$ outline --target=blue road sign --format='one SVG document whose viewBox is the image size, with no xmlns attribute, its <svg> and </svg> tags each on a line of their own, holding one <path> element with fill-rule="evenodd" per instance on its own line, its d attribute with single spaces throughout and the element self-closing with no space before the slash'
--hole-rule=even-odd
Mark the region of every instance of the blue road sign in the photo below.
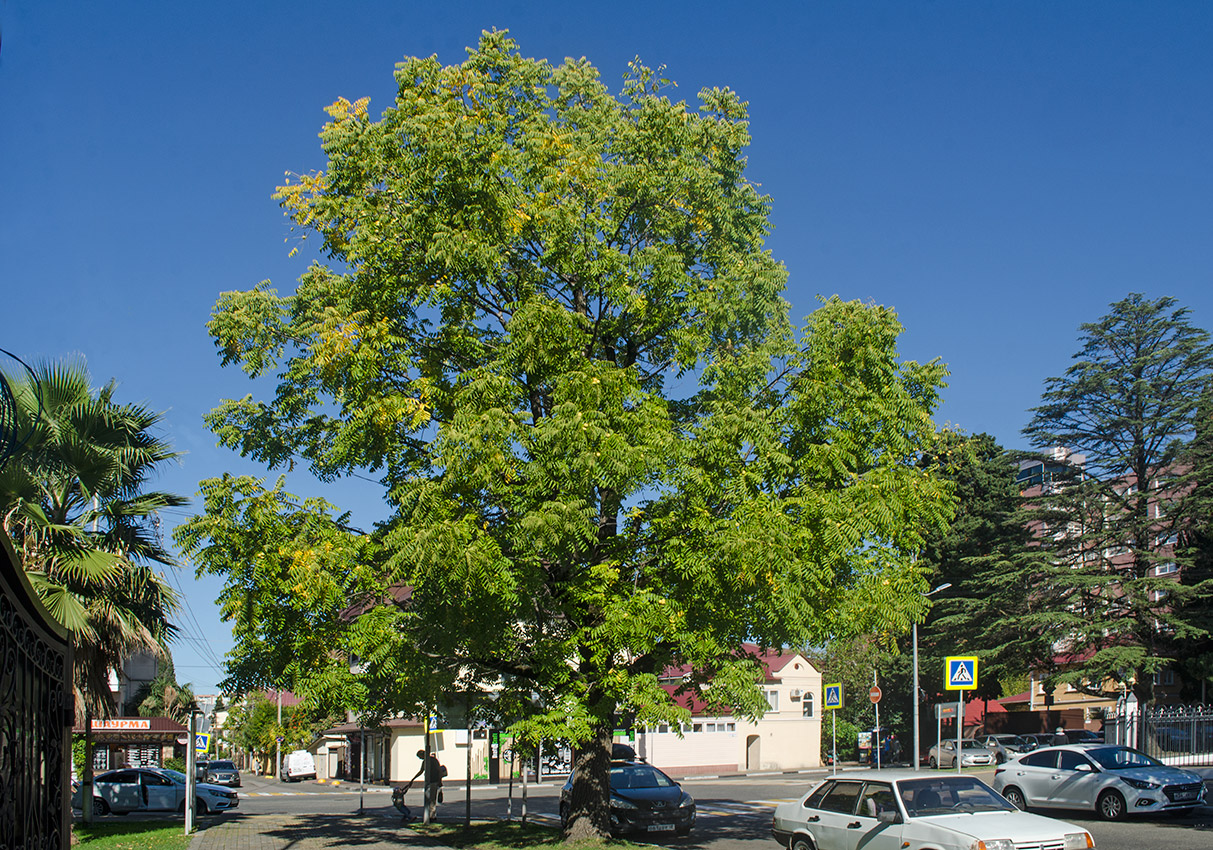
<svg viewBox="0 0 1213 850">
<path fill-rule="evenodd" d="M 946 658 L 945 677 L 945 689 L 950 690 L 974 690 L 977 686 L 977 672 L 978 658 L 974 656 L 951 656 Z"/>
<path fill-rule="evenodd" d="M 841 683 L 829 684 L 824 686 L 824 691 L 823 710 L 833 710 L 843 708 L 843 687 Z"/>
<path fill-rule="evenodd" d="M 199 733 L 195 735 L 195 748 L 196 752 L 203 753 L 207 752 L 209 748 L 209 741 L 210 737 L 209 733 Z"/>
</svg>

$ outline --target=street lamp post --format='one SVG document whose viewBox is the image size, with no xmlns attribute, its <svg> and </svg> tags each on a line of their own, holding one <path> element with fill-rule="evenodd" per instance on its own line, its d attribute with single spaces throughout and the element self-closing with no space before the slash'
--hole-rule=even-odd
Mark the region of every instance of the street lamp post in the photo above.
<svg viewBox="0 0 1213 850">
<path fill-rule="evenodd" d="M 913 669 L 913 769 L 919 771 L 921 750 L 920 749 L 919 694 L 917 622 L 912 623 Z M 936 593 L 951 587 L 951 583 L 944 583 L 927 592 L 923 597 L 929 597 Z"/>
</svg>

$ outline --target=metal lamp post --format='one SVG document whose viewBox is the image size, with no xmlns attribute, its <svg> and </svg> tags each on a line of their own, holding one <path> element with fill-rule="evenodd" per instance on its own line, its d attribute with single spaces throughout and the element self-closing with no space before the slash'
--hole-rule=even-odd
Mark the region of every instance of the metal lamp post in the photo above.
<svg viewBox="0 0 1213 850">
<path fill-rule="evenodd" d="M 913 670 L 913 769 L 918 772 L 920 765 L 920 752 L 919 699 L 919 679 L 917 625 L 916 621 L 912 624 Z M 943 583 L 923 595 L 927 597 L 951 587 L 951 583 Z"/>
</svg>

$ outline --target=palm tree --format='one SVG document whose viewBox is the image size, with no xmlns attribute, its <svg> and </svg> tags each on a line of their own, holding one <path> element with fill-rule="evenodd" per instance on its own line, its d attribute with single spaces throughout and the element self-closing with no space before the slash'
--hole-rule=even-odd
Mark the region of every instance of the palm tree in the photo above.
<svg viewBox="0 0 1213 850">
<path fill-rule="evenodd" d="M 31 435 L 0 473 L 0 519 L 15 545 L 29 579 L 50 613 L 72 633 L 77 714 L 86 728 L 85 782 L 91 783 L 91 716 L 108 716 L 115 710 L 108 679 L 134 652 L 147 651 L 167 659 L 167 641 L 176 631 L 169 618 L 177 609 L 177 595 L 151 564 L 177 566 L 160 541 L 154 525 L 157 510 L 185 504 L 184 497 L 144 489 L 158 466 L 179 456 L 153 432 L 162 417 L 143 406 L 115 403 L 113 381 L 94 394 L 86 366 L 79 360 L 36 366 L 29 377 L 6 376 L 13 393 L 17 431 Z"/>
</svg>

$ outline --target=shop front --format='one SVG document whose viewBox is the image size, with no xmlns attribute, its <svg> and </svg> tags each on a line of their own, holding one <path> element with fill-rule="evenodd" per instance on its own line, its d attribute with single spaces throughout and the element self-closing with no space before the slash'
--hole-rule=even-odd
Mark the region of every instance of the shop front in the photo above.
<svg viewBox="0 0 1213 850">
<path fill-rule="evenodd" d="M 93 768 L 97 772 L 124 767 L 160 767 L 177 752 L 183 753 L 189 741 L 188 728 L 166 717 L 147 718 L 114 718 L 92 721 L 93 755 Z M 73 730 L 77 734 L 84 734 L 83 726 Z"/>
</svg>

